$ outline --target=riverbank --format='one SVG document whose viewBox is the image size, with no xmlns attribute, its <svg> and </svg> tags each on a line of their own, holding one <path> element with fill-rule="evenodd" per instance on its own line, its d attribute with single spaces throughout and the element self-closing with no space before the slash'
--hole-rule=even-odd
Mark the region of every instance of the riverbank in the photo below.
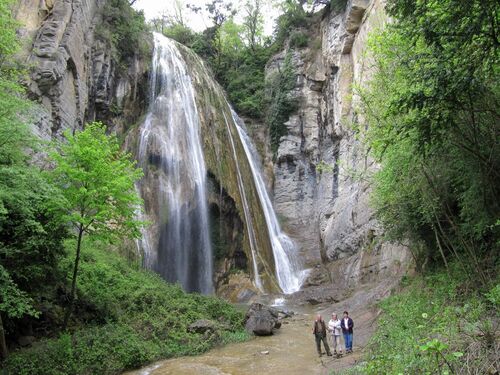
<svg viewBox="0 0 500 375">
<path fill-rule="evenodd" d="M 96 374 L 116 374 L 126 370 L 139 367 L 160 359 L 203 353 L 215 346 L 249 338 L 242 326 L 243 313 L 227 302 L 219 298 L 186 293 L 177 285 L 167 283 L 154 273 L 143 269 L 133 262 L 128 261 L 107 245 L 97 242 L 86 241 L 83 248 L 75 309 L 66 332 L 60 332 L 64 309 L 64 284 L 47 285 L 46 299 L 39 307 L 41 313 L 38 319 L 24 325 L 31 328 L 30 335 L 18 338 L 18 347 L 13 347 L 8 359 L 2 363 L 0 372 L 13 375 Z M 71 272 L 74 246 L 68 246 L 68 255 L 58 264 L 62 279 Z M 209 320 L 211 326 L 209 332 L 200 332 L 190 325 Z"/>
<path fill-rule="evenodd" d="M 126 373 L 126 375 L 180 375 L 209 374 L 220 375 L 224 374 L 239 375 L 272 374 L 286 373 L 293 375 L 324 375 L 333 373 L 353 367 L 361 361 L 366 346 L 375 329 L 378 312 L 375 303 L 388 295 L 393 285 L 388 283 L 383 283 L 376 286 L 359 289 L 344 301 L 335 304 L 305 305 L 285 305 L 286 310 L 291 310 L 296 313 L 290 318 L 284 320 L 282 327 L 271 336 L 257 337 L 245 342 L 236 343 L 213 349 L 202 355 L 181 357 L 158 362 L 142 369 Z M 320 313 L 327 321 L 332 312 L 340 314 L 345 310 L 349 310 L 355 323 L 354 346 L 354 353 L 338 358 L 325 356 L 318 357 L 311 329 L 316 314 Z"/>
</svg>

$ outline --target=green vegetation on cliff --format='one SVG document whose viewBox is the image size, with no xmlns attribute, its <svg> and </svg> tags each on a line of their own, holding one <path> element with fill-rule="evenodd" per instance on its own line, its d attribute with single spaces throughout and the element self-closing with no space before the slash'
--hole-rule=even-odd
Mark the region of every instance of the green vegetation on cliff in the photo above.
<svg viewBox="0 0 500 375">
<path fill-rule="evenodd" d="M 425 374 L 494 373 L 498 366 L 498 328 L 499 298 L 500 190 L 500 116 L 497 108 L 500 101 L 498 40 L 499 12 L 498 2 L 491 0 L 444 0 L 436 1 L 388 0 L 386 10 L 392 21 L 371 37 L 369 58 L 373 65 L 373 77 L 367 88 L 359 89 L 363 113 L 369 124 L 366 130 L 358 130 L 381 167 L 374 177 L 373 205 L 389 239 L 407 244 L 414 255 L 419 275 L 403 283 L 403 290 L 381 303 L 382 315 L 364 365 L 352 371 L 356 373 Z"/>
<path fill-rule="evenodd" d="M 157 359 L 183 355 L 191 355 L 203 352 L 215 345 L 247 338 L 242 325 L 243 315 L 229 304 L 217 298 L 185 293 L 178 285 L 168 284 L 156 274 L 142 269 L 137 265 L 130 264 L 116 253 L 116 249 L 99 242 L 83 242 L 77 298 L 75 302 L 73 319 L 69 322 L 71 330 L 37 342 L 31 348 L 12 352 L 3 367 L 11 374 L 115 374 L 127 369 L 135 368 Z M 67 245 L 68 252 L 59 265 L 60 270 L 68 279 L 72 276 L 75 242 L 70 240 Z M 214 331 L 203 334 L 188 331 L 188 326 L 200 318 L 214 320 Z M 60 321 L 64 312 L 55 300 L 51 300 L 52 306 L 45 306 L 41 327 L 51 317 Z"/>
<path fill-rule="evenodd" d="M 403 280 L 400 292 L 380 303 L 382 314 L 378 322 L 378 329 L 370 341 L 366 357 L 366 363 L 349 372 L 359 374 L 484 374 L 492 373 L 500 351 L 497 335 L 497 320 L 500 307 L 500 285 L 497 281 L 496 287 L 478 288 L 477 284 L 465 279 L 459 266 L 454 262 L 450 267 L 450 272 L 436 271 L 427 275 Z"/>
<path fill-rule="evenodd" d="M 450 259 L 456 259 L 464 272 L 464 276 L 483 284 L 488 282 L 490 270 L 497 266 L 500 241 L 500 142 L 500 116 L 497 109 L 500 99 L 500 69 L 498 47 L 499 8 L 496 1 L 464 1 L 455 0 L 420 2 L 408 0 L 392 0 L 387 3 L 387 11 L 394 21 L 373 37 L 371 41 L 375 71 L 373 79 L 366 90 L 361 90 L 364 112 L 370 125 L 364 135 L 373 155 L 383 168 L 376 174 L 373 201 L 379 217 L 391 239 L 401 241 L 410 240 L 417 265 L 422 266 L 430 261 L 441 263 L 446 267 Z"/>
<path fill-rule="evenodd" d="M 185 22 L 185 12 L 182 1 L 176 0 L 172 14 L 163 16 L 152 21 L 153 29 L 191 48 L 207 62 L 217 80 L 225 90 L 231 103 L 239 115 L 246 116 L 267 123 L 275 152 L 277 149 L 280 137 L 286 134 L 286 128 L 284 124 L 295 109 L 289 94 L 294 85 L 295 72 L 289 55 L 292 50 L 309 46 L 309 35 L 304 31 L 318 20 L 304 10 L 305 1 L 289 0 L 278 1 L 274 4 L 281 14 L 277 19 L 273 36 L 264 36 L 264 13 L 266 4 L 261 0 L 247 0 L 237 9 L 234 2 L 222 0 L 208 0 L 203 8 L 187 4 L 188 8 L 197 13 L 201 13 L 212 25 L 202 32 L 196 32 L 190 29 Z M 281 70 L 270 77 L 265 77 L 265 68 L 271 57 L 284 50 L 287 57 L 281 64 Z M 236 22 L 238 10 L 243 20 L 241 24 Z M 317 6 L 321 2 L 314 2 Z"/>
</svg>

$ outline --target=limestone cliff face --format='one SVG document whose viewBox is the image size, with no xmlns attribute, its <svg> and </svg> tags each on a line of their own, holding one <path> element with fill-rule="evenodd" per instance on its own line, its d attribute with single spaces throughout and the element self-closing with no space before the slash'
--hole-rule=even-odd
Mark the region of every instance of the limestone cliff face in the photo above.
<svg viewBox="0 0 500 375">
<path fill-rule="evenodd" d="M 352 86 L 364 84 L 370 73 L 365 57 L 367 34 L 386 21 L 382 0 L 349 0 L 344 12 L 326 11 L 317 17 L 316 30 L 311 30 L 317 40 L 310 40 L 308 48 L 293 51 L 292 60 L 297 73 L 296 85 L 292 95 L 298 100 L 299 108 L 287 121 L 288 134 L 281 139 L 274 166 L 274 192 L 276 209 L 283 219 L 286 228 L 301 246 L 303 259 L 311 266 L 323 263 L 328 267 L 328 278 L 336 284 L 352 285 L 401 272 L 409 262 L 407 249 L 382 241 L 383 232 L 375 219 L 369 203 L 371 189 L 367 177 L 378 168 L 355 136 L 350 126 L 355 122 L 362 123 L 363 119 L 356 113 L 357 97 Z M 270 74 L 284 62 L 285 51 L 274 57 L 268 65 L 266 74 Z M 311 280 L 318 279 L 318 269 L 311 276 Z"/>
<path fill-rule="evenodd" d="M 46 139 L 57 137 L 63 130 L 81 128 L 86 121 L 101 120 L 112 126 L 118 126 L 118 130 L 127 123 L 134 122 L 140 114 L 144 105 L 147 80 L 147 65 L 150 60 L 142 61 L 136 57 L 131 57 L 126 63 L 126 68 L 120 68 L 107 44 L 96 35 L 96 26 L 102 23 L 102 9 L 107 0 L 20 0 L 16 9 L 16 16 L 21 25 L 19 33 L 25 42 L 21 58 L 25 61 L 30 73 L 27 84 L 30 97 L 40 105 L 35 109 L 34 122 L 39 135 Z"/>
</svg>

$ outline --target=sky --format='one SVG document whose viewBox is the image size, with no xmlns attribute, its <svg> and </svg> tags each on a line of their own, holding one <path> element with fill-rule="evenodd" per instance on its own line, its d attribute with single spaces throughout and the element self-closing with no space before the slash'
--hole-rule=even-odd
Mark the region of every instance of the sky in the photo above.
<svg viewBox="0 0 500 375">
<path fill-rule="evenodd" d="M 173 10 L 174 0 L 137 0 L 134 5 L 134 9 L 143 10 L 147 20 L 157 17 L 161 14 L 164 13 L 170 14 Z M 195 14 L 186 9 L 185 18 L 188 25 L 195 31 L 201 31 L 212 25 L 210 25 L 210 20 L 205 20 L 201 14 Z M 274 20 L 279 12 L 270 6 L 271 0 L 265 3 L 264 15 L 265 19 L 264 33 L 267 35 L 272 35 Z M 204 5 L 207 0 L 180 0 L 185 4 L 189 3 L 204 8 Z M 238 8 L 243 6 L 244 1 L 238 0 L 233 0 L 232 4 Z M 241 16 L 236 16 L 236 22 L 241 23 Z"/>
</svg>

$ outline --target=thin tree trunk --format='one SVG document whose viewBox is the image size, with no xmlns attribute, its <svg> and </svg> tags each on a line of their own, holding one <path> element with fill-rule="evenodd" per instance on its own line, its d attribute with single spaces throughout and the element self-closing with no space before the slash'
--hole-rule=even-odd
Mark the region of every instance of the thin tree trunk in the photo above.
<svg viewBox="0 0 500 375">
<path fill-rule="evenodd" d="M 66 310 L 63 325 L 63 331 L 66 330 L 67 326 L 72 310 L 74 299 L 76 288 L 76 283 L 78 267 L 80 258 L 81 244 L 82 239 L 84 230 L 83 225 L 80 224 L 79 228 L 77 244 L 76 255 L 74 265 L 71 290 L 69 303 Z"/>
<path fill-rule="evenodd" d="M 449 274 L 449 269 L 447 261 L 443 250 L 439 238 L 437 231 L 434 225 L 433 224 L 433 229 L 438 247 L 442 258 L 447 271 Z"/>
<path fill-rule="evenodd" d="M 3 321 L 0 312 L 0 360 L 4 360 L 7 358 L 8 354 L 8 349 L 6 344 L 4 327 L 3 325 Z"/>
</svg>

